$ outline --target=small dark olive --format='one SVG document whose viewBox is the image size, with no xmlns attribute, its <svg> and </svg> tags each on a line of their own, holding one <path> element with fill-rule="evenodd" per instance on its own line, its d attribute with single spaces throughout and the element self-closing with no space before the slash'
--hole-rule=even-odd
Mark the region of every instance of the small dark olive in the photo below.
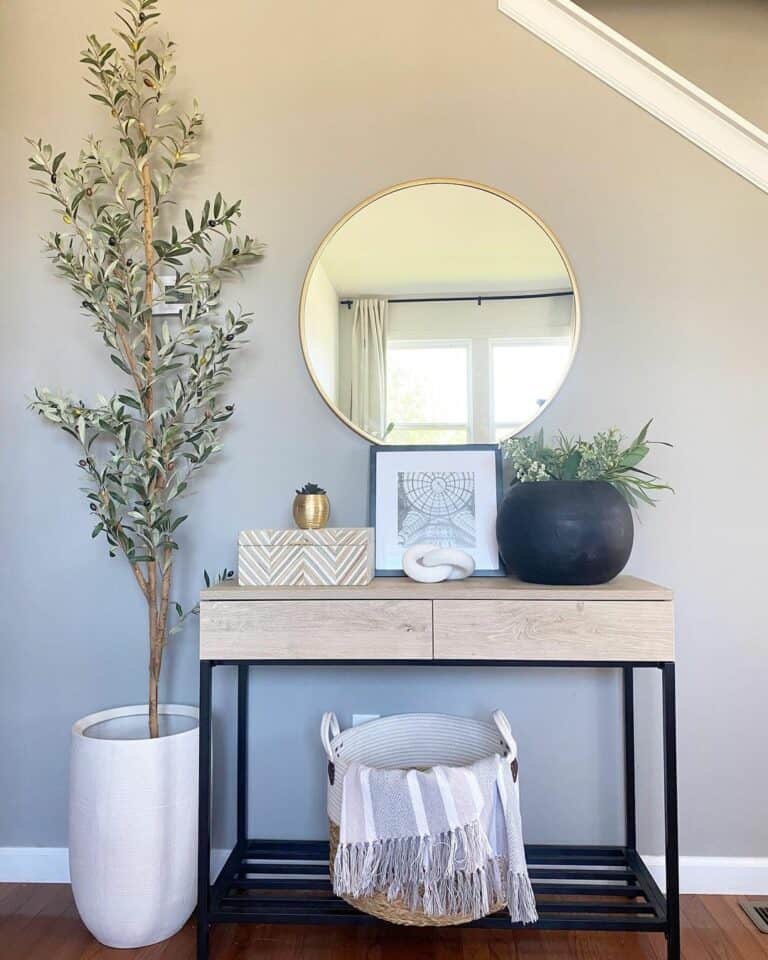
<svg viewBox="0 0 768 960">
<path fill-rule="evenodd" d="M 95 512 L 97 509 L 97 508 L 96 504 L 92 502 L 90 505 L 90 510 Z"/>
<path fill-rule="evenodd" d="M 132 258 L 127 258 L 126 263 L 127 266 L 130 267 L 132 266 L 134 262 Z"/>
<path fill-rule="evenodd" d="M 85 191 L 85 192 L 88 197 L 92 197 L 93 195 L 93 191 L 91 187 L 87 187 Z"/>
<path fill-rule="evenodd" d="M 81 458 L 78 462 L 78 465 L 81 467 L 85 467 L 87 464 L 86 460 L 82 459 Z"/>
<path fill-rule="evenodd" d="M 234 340 L 234 336 L 233 334 L 229 334 L 225 336 L 226 341 L 232 341 Z"/>
<path fill-rule="evenodd" d="M 225 406 L 225 410 L 228 412 L 232 412 L 234 410 L 234 406 L 233 404 L 229 404 Z"/>
<path fill-rule="evenodd" d="M 215 227 L 217 223 L 218 222 L 214 219 L 209 219 L 208 222 L 208 226 L 211 227 Z"/>
<path fill-rule="evenodd" d="M 83 300 L 81 306 L 85 309 L 89 309 L 89 310 L 93 308 L 93 304 L 89 301 L 87 300 Z"/>
<path fill-rule="evenodd" d="M 109 245 L 114 247 L 116 245 L 117 241 L 115 237 L 114 236 L 110 236 L 108 241 Z"/>
<path fill-rule="evenodd" d="M 228 570 L 226 574 L 226 575 L 228 579 L 233 577 L 234 575 L 234 571 L 230 570 Z"/>
<path fill-rule="evenodd" d="M 144 22 L 146 18 L 146 14 L 144 12 L 140 12 L 139 17 L 138 16 L 139 22 Z"/>
<path fill-rule="evenodd" d="M 51 181 L 54 185 L 57 181 L 57 178 L 55 174 L 52 174 L 50 178 Z"/>
<path fill-rule="evenodd" d="M 240 249 L 236 247 L 232 250 L 233 257 L 234 256 L 238 256 L 240 253 Z"/>
</svg>

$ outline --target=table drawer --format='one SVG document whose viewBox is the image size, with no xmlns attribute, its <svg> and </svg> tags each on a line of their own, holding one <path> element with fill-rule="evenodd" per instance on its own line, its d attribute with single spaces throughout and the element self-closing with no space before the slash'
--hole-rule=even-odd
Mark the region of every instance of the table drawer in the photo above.
<svg viewBox="0 0 768 960">
<path fill-rule="evenodd" d="M 364 659 L 432 659 L 432 603 L 428 600 L 299 600 L 301 601 L 207 601 L 201 603 L 200 622 L 200 659 L 331 660 Z"/>
<path fill-rule="evenodd" d="M 434 604 L 434 655 L 436 659 L 610 661 L 666 661 L 674 659 L 673 619 L 673 603 L 666 601 L 602 601 L 436 600 Z"/>
</svg>

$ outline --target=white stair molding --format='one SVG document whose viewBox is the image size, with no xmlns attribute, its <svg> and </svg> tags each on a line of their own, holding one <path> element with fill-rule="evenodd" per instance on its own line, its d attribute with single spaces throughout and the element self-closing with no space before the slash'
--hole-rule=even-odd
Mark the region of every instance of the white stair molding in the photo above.
<svg viewBox="0 0 768 960">
<path fill-rule="evenodd" d="M 499 0 L 499 10 L 742 176 L 768 193 L 768 134 L 683 77 L 570 0 Z"/>
</svg>

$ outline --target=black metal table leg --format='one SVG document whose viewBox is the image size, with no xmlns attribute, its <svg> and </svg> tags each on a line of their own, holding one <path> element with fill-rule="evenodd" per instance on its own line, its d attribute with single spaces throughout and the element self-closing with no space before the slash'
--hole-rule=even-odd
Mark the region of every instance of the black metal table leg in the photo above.
<svg viewBox="0 0 768 960">
<path fill-rule="evenodd" d="M 247 751 L 248 709 L 248 689 L 249 667 L 245 665 L 238 665 L 238 672 L 237 739 L 237 842 L 241 847 L 247 842 L 248 776 Z"/>
<path fill-rule="evenodd" d="M 210 892 L 210 854 L 211 798 L 211 712 L 212 690 L 212 665 L 210 661 L 200 660 L 199 724 L 199 754 L 198 873 L 197 937 L 197 960 L 208 960 Z"/>
<path fill-rule="evenodd" d="M 680 960 L 679 876 L 678 814 L 677 803 L 676 736 L 675 677 L 675 663 L 664 663 L 662 668 L 663 723 L 664 729 L 664 794 L 665 816 L 665 853 L 667 920 L 667 952 L 668 960 Z"/>
<path fill-rule="evenodd" d="M 636 836 L 636 802 L 635 779 L 635 748 L 634 725 L 634 676 L 632 667 L 623 667 L 624 749 L 625 827 L 625 845 L 630 850 L 635 851 L 637 847 Z"/>
</svg>

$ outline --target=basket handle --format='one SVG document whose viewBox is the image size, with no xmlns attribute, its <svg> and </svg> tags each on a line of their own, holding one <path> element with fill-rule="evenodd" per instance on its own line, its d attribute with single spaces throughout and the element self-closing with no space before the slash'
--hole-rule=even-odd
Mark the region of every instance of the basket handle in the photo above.
<svg viewBox="0 0 768 960">
<path fill-rule="evenodd" d="M 508 755 L 514 759 L 517 757 L 517 745 L 512 733 L 511 727 L 508 719 L 505 713 L 500 708 L 493 712 L 492 717 L 493 721 L 501 736 L 508 751 Z"/>
<path fill-rule="evenodd" d="M 321 721 L 320 730 L 321 741 L 330 764 L 334 762 L 334 757 L 331 745 L 331 740 L 339 734 L 340 728 L 336 715 L 332 712 L 324 713 Z"/>
</svg>

